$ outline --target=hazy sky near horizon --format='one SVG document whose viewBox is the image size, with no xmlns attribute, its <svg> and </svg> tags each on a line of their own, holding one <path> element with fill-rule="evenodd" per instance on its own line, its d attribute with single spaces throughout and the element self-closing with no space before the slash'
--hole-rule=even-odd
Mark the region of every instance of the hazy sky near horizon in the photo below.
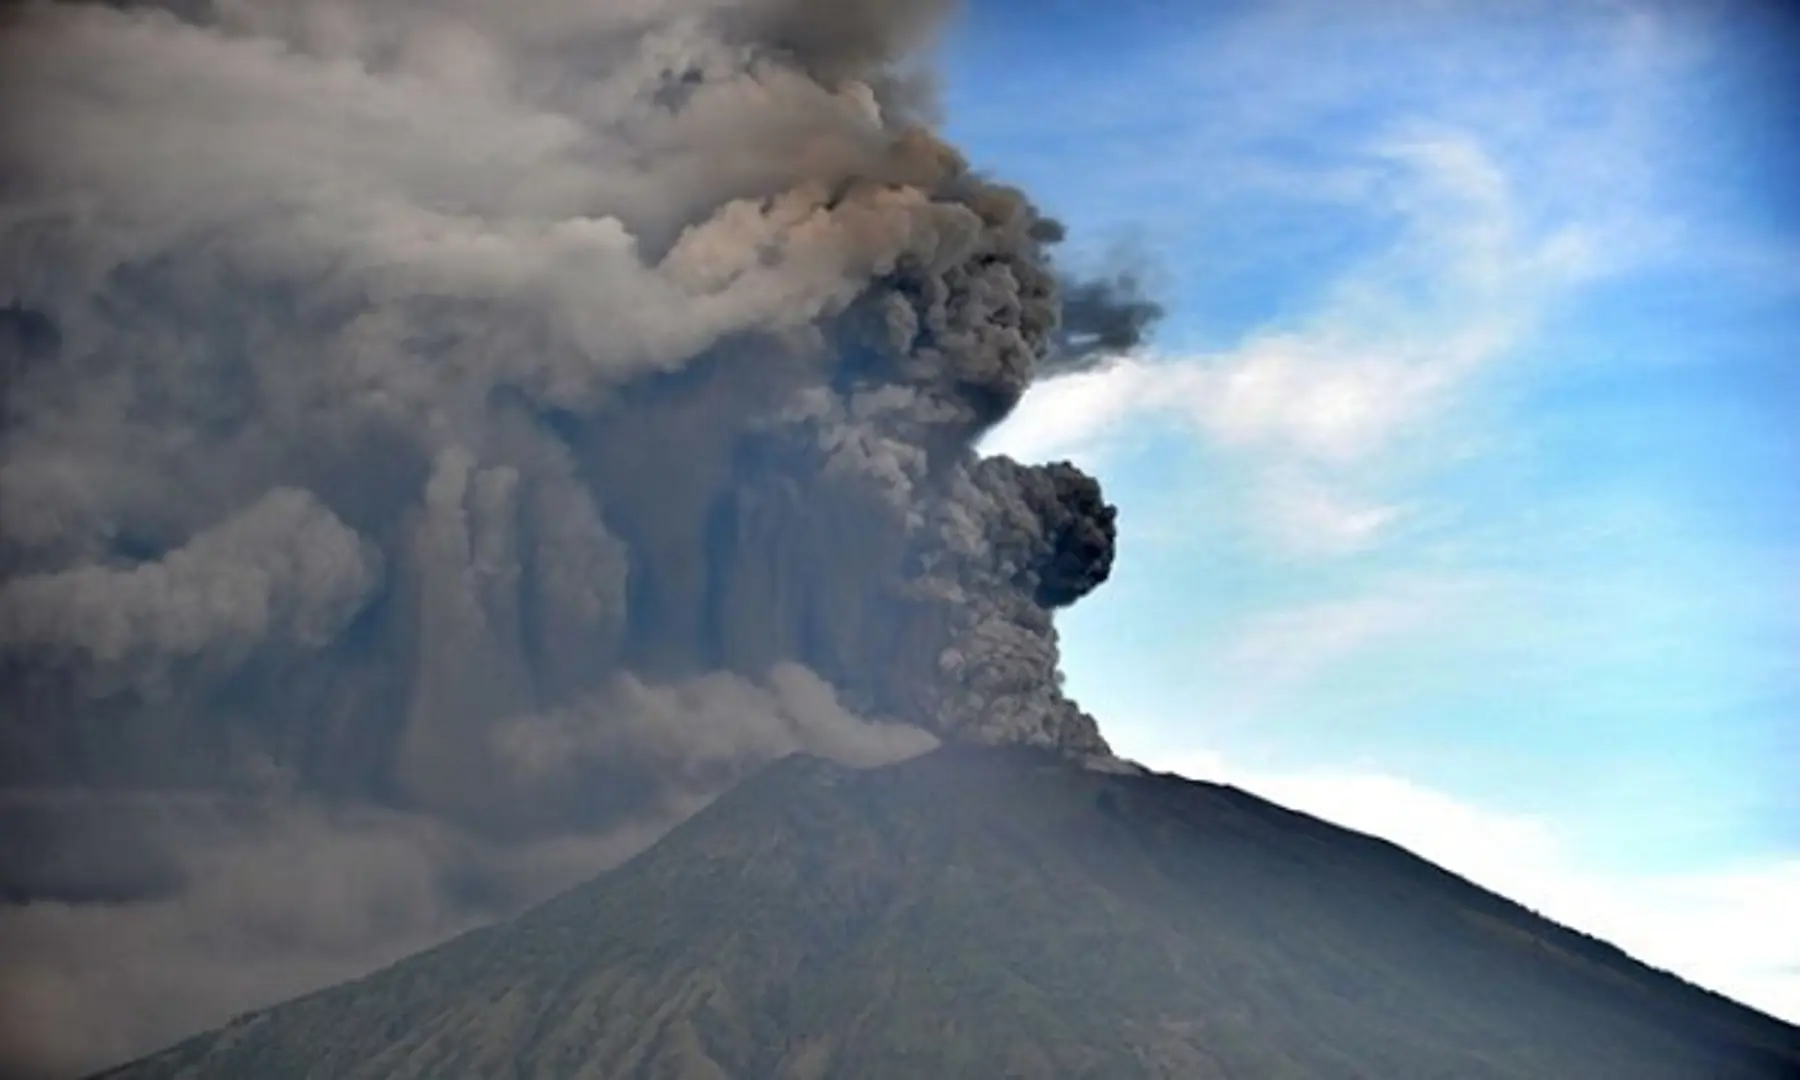
<svg viewBox="0 0 1800 1080">
<path fill-rule="evenodd" d="M 988 446 L 1032 461 L 1068 457 L 1100 475 L 1121 511 L 1121 554 L 1113 582 L 1062 617 L 1069 684 L 1121 753 L 1156 767 L 1229 781 L 1394 840 L 1647 959 L 1796 1021 L 1800 1014 L 1800 533 L 1800 364 L 1800 77 L 1786 67 L 1800 36 L 1777 4 L 1594 2 L 1494 5 L 1454 2 L 1111 4 L 978 0 L 945 45 L 949 133 L 984 168 L 1018 182 L 1070 225 L 1078 264 L 1142 269 L 1171 313 L 1153 349 L 1039 386 Z"/>
</svg>

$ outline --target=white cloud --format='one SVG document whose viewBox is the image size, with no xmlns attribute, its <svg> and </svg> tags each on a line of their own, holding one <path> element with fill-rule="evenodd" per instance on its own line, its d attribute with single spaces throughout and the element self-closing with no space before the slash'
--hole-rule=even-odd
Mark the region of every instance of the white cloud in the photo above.
<svg viewBox="0 0 1800 1080">
<path fill-rule="evenodd" d="M 1612 872 L 1587 858 L 1549 818 L 1488 808 L 1380 770 L 1345 767 L 1290 770 L 1243 767 L 1212 751 L 1195 751 L 1158 764 L 1188 776 L 1236 786 L 1282 804 L 1392 842 L 1560 922 L 1612 942 L 1638 958 L 1793 1022 L 1800 1022 L 1800 919 L 1800 856 L 1767 859 L 1678 874 Z"/>
<path fill-rule="evenodd" d="M 1140 357 L 1128 357 L 1098 369 L 1047 380 L 1032 386 L 1020 407 L 983 442 L 985 452 L 1009 455 L 1024 461 L 1040 461 L 1094 450 L 1098 443 L 1117 436 L 1125 420 L 1154 410 L 1157 390 L 1175 373 L 1163 371 Z"/>
<path fill-rule="evenodd" d="M 1372 546 L 1405 511 L 1401 506 L 1359 499 L 1301 474 L 1283 482 L 1266 483 L 1261 492 L 1259 510 L 1267 530 L 1272 531 L 1285 549 L 1310 554 L 1346 554 Z"/>
<path fill-rule="evenodd" d="M 1367 214 L 1396 218 L 1404 226 L 1393 243 L 1334 284 L 1319 312 L 1295 328 L 1267 326 L 1226 351 L 1194 355 L 1126 357 L 1098 370 L 1046 382 L 1030 392 L 1016 414 L 989 438 L 988 448 L 1023 458 L 1091 454 L 1151 423 L 1175 423 L 1247 470 L 1265 536 L 1283 551 L 1309 555 L 1347 554 L 1375 544 L 1399 515 L 1389 500 L 1372 496 L 1392 451 L 1430 437 L 1475 376 L 1516 349 L 1553 299 L 1595 271 L 1591 240 L 1576 227 L 1534 227 L 1500 162 L 1471 133 L 1414 129 L 1376 142 L 1364 150 L 1392 181 L 1374 188 Z"/>
<path fill-rule="evenodd" d="M 1212 718 L 1220 730 L 1246 727 L 1277 715 L 1317 694 L 1320 684 L 1353 665 L 1387 667 L 1395 656 L 1404 656 L 1420 642 L 1437 637 L 1471 619 L 1471 612 L 1485 603 L 1489 586 L 1478 580 L 1439 578 L 1419 574 L 1388 579 L 1375 590 L 1269 609 L 1246 617 L 1223 642 L 1207 650 L 1201 662 L 1213 701 Z"/>
<path fill-rule="evenodd" d="M 1304 678 L 1333 663 L 1339 662 L 1396 637 L 1425 630 L 1453 614 L 1449 587 L 1421 585 L 1268 612 L 1250 618 L 1223 651 L 1225 665 L 1266 686 Z"/>
</svg>

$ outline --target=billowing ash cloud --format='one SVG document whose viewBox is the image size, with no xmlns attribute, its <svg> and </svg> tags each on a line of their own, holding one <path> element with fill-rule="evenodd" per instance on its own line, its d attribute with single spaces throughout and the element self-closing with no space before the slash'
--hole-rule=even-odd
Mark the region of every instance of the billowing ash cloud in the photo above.
<svg viewBox="0 0 1800 1080">
<path fill-rule="evenodd" d="M 1061 694 L 1052 613 L 1106 579 L 1113 553 L 1113 511 L 1079 470 L 978 459 L 973 442 L 1013 407 L 1036 372 L 1133 343 L 1155 312 L 1127 287 L 1060 283 L 1048 253 L 1062 230 L 918 126 L 930 105 L 904 59 L 946 5 L 865 0 L 171 0 L 164 4 L 36 4 L 9 10 L 0 36 L 0 360 L 5 370 L 0 534 L 0 1072 L 61 1072 L 129 1054 L 240 1009 L 356 971 L 540 897 L 629 853 L 762 762 L 800 749 L 862 764 L 907 757 L 946 737 L 1105 755 L 1095 723 Z"/>
</svg>

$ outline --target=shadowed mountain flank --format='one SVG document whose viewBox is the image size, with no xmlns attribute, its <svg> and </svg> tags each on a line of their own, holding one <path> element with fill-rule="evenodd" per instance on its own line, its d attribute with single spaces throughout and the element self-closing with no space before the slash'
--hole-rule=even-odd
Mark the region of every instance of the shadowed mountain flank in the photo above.
<svg viewBox="0 0 1800 1080">
<path fill-rule="evenodd" d="M 1800 1031 L 1631 960 L 1613 947 L 1560 927 L 1392 846 L 1226 788 L 1171 777 L 1094 771 L 1030 751 L 952 747 L 900 765 L 860 771 L 802 756 L 777 763 L 623 866 L 508 922 L 478 930 L 363 979 L 270 1009 L 106 1075 L 107 1080 L 470 1077 L 566 1078 L 1315 1077 L 1629 1078 L 1633 1080 L 1787 1080 L 1800 1075 Z"/>
</svg>

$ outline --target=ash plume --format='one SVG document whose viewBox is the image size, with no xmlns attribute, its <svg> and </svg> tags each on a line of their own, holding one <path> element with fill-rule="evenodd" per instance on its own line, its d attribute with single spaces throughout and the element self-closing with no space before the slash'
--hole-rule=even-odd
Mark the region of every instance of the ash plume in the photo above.
<svg viewBox="0 0 1800 1080">
<path fill-rule="evenodd" d="M 139 1052 L 240 1010 L 354 973 L 538 899 L 629 854 L 763 762 L 799 750 L 864 764 L 904 758 L 947 738 L 1107 755 L 1094 721 L 1061 693 L 1053 612 L 1105 581 L 1113 557 L 1114 511 L 1078 469 L 979 458 L 972 446 L 1054 364 L 1136 342 L 1155 312 L 1129 291 L 1061 280 L 1050 253 L 1062 232 L 1019 192 L 984 178 L 918 122 L 931 111 L 906 60 L 948 5 L 816 0 L 398 0 L 173 0 L 167 3 L 21 5 L 0 31 L 0 365 L 0 1074 L 61 1075 Z"/>
<path fill-rule="evenodd" d="M 1162 306 L 1145 294 L 1142 283 L 1134 273 L 1123 273 L 1110 277 L 1097 278 L 1067 284 L 1062 293 L 1062 329 L 1058 348 L 1039 374 L 1057 374 L 1086 367 L 1095 359 L 1117 354 L 1135 346 L 1164 314 Z"/>
</svg>

